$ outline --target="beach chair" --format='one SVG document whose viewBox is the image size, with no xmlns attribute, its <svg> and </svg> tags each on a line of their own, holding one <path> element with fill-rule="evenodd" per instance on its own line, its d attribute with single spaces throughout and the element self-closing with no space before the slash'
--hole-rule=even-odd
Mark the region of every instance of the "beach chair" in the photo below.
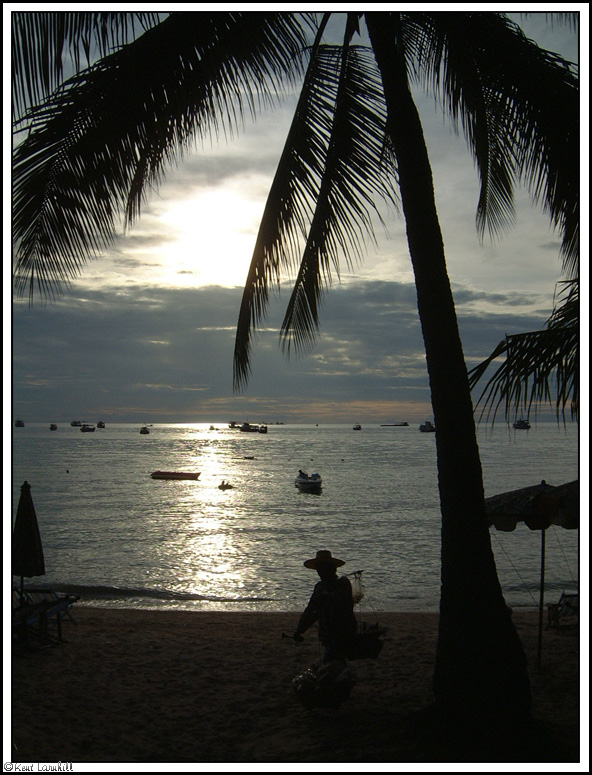
<svg viewBox="0 0 592 775">
<path fill-rule="evenodd" d="M 558 603 L 552 604 L 547 604 L 548 616 L 548 627 L 552 627 L 560 631 L 573 627 L 579 626 L 579 597 L 578 593 L 567 593 L 563 592 Z"/>
<path fill-rule="evenodd" d="M 80 599 L 80 596 L 60 595 L 49 589 L 37 589 L 27 588 L 25 591 L 26 598 L 29 603 L 34 606 L 43 606 L 48 623 L 55 617 L 55 621 L 57 626 L 58 640 L 62 641 L 62 615 L 66 615 L 74 624 L 75 622 L 70 612 L 70 610 L 75 602 Z"/>
<path fill-rule="evenodd" d="M 12 595 L 12 630 L 19 642 L 24 644 L 28 643 L 30 633 L 33 632 L 44 645 L 49 640 L 47 624 L 47 612 L 49 605 L 48 601 L 42 601 L 34 602 L 28 599 L 25 594 L 22 598 L 19 589 L 13 588 Z"/>
</svg>

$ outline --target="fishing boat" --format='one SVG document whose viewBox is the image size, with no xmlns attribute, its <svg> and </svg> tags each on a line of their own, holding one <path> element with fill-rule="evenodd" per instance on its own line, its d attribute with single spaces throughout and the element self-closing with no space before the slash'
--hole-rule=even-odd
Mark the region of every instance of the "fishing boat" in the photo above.
<svg viewBox="0 0 592 775">
<path fill-rule="evenodd" d="M 19 419 L 18 418 L 15 422 L 15 427 L 25 427 L 25 425 L 23 421 Z"/>
<path fill-rule="evenodd" d="M 90 424 L 85 423 L 80 426 L 81 433 L 82 432 L 86 432 L 84 433 L 93 432 L 96 430 L 95 426 Z"/>
<path fill-rule="evenodd" d="M 142 426 L 139 432 L 140 434 L 144 435 L 149 434 L 149 430 L 147 426 Z"/>
<path fill-rule="evenodd" d="M 304 491 L 320 491 L 322 487 L 322 479 L 319 473 L 313 473 L 310 475 L 300 470 L 297 475 L 294 483 L 297 488 Z"/>
<path fill-rule="evenodd" d="M 102 421 L 100 421 L 97 423 L 97 427 L 103 429 L 105 428 L 105 423 Z"/>
<path fill-rule="evenodd" d="M 530 423 L 526 420 L 524 419 L 520 419 L 513 423 L 513 428 L 516 429 L 527 430 L 531 428 L 531 427 Z"/>
<path fill-rule="evenodd" d="M 184 472 L 162 471 L 158 470 L 151 473 L 151 478 L 155 479 L 174 480 L 197 480 L 199 477 L 201 472 Z"/>
<path fill-rule="evenodd" d="M 265 434 L 269 431 L 268 430 L 267 426 L 263 424 L 264 425 L 259 426 L 258 432 L 264 434 Z"/>
<path fill-rule="evenodd" d="M 420 432 L 427 433 L 432 433 L 436 432 L 436 427 L 428 420 L 427 419 L 424 423 L 419 426 L 419 428 Z"/>
<path fill-rule="evenodd" d="M 381 424 L 381 427 L 408 427 L 410 423 L 406 422 L 397 422 L 393 423 Z"/>
<path fill-rule="evenodd" d="M 359 424 L 357 424 L 353 426 L 353 430 L 357 431 L 362 430 L 362 426 Z"/>
<path fill-rule="evenodd" d="M 53 431 L 57 430 L 58 428 L 57 424 L 53 423 L 51 423 L 50 426 L 50 430 Z"/>
<path fill-rule="evenodd" d="M 73 427 L 80 427 L 82 426 L 82 422 L 77 420 L 74 420 L 69 424 Z"/>
</svg>

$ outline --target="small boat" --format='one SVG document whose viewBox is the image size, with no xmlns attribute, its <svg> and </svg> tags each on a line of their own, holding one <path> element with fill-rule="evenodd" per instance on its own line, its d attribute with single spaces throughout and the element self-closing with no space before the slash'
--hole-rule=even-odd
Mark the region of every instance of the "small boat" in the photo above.
<svg viewBox="0 0 592 775">
<path fill-rule="evenodd" d="M 232 421 L 228 423 L 228 427 L 231 429 L 235 429 L 238 427 L 236 421 Z"/>
<path fill-rule="evenodd" d="M 176 480 L 197 480 L 199 477 L 201 472 L 184 472 L 162 471 L 158 470 L 151 473 L 151 478 L 155 479 Z"/>
<path fill-rule="evenodd" d="M 15 427 L 25 427 L 25 425 L 23 421 L 19 419 L 18 418 L 15 422 Z"/>
<path fill-rule="evenodd" d="M 233 485 L 223 480 L 219 486 L 218 485 L 218 489 L 223 490 L 233 489 Z"/>
<path fill-rule="evenodd" d="M 353 430 L 360 431 L 358 430 L 362 430 L 362 426 L 359 424 L 357 424 L 353 426 Z"/>
<path fill-rule="evenodd" d="M 149 434 L 149 430 L 147 426 L 142 426 L 139 432 L 140 434 L 144 435 Z"/>
<path fill-rule="evenodd" d="M 74 420 L 69 424 L 73 427 L 80 427 L 82 426 L 82 422 L 80 421 Z"/>
<path fill-rule="evenodd" d="M 304 472 L 300 470 L 294 482 L 295 486 L 301 490 L 306 491 L 320 491 L 322 487 L 322 477 L 317 473 L 312 473 L 310 476 Z"/>
<path fill-rule="evenodd" d="M 105 428 L 105 423 L 102 421 L 100 421 L 97 423 L 97 427 L 103 429 Z"/>
<path fill-rule="evenodd" d="M 94 425 L 83 423 L 80 427 L 81 432 L 94 432 L 96 429 Z"/>
<path fill-rule="evenodd" d="M 406 422 L 394 422 L 396 423 L 381 424 L 381 427 L 408 427 L 410 423 Z"/>
<path fill-rule="evenodd" d="M 50 425 L 50 430 L 53 431 L 57 430 L 58 428 L 57 424 L 53 423 L 51 424 Z"/>
<path fill-rule="evenodd" d="M 424 423 L 419 426 L 419 428 L 420 432 L 427 433 L 432 433 L 436 432 L 436 427 L 428 420 L 427 419 Z"/>
<path fill-rule="evenodd" d="M 247 422 L 244 422 L 240 427 L 240 431 L 247 432 L 259 432 L 261 428 L 257 425 L 253 425 Z"/>
<path fill-rule="evenodd" d="M 266 434 L 268 431 L 268 429 L 266 425 L 260 425 L 258 431 L 259 433 Z"/>
<path fill-rule="evenodd" d="M 516 429 L 527 430 L 531 428 L 531 424 L 526 420 L 524 419 L 520 419 L 513 423 L 513 428 Z"/>
</svg>

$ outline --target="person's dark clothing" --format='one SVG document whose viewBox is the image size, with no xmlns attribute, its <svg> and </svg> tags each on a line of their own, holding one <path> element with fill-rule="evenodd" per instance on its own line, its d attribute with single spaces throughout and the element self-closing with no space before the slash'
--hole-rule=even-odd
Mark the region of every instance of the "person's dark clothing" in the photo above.
<svg viewBox="0 0 592 775">
<path fill-rule="evenodd" d="M 316 584 L 309 602 L 301 616 L 295 634 L 300 634 L 308 630 L 318 619 L 319 625 L 319 638 L 326 650 L 323 662 L 327 662 L 333 659 L 345 657 L 348 648 L 357 631 L 357 622 L 353 610 L 354 606 L 351 583 L 347 577 L 336 577 L 320 581 Z"/>
</svg>

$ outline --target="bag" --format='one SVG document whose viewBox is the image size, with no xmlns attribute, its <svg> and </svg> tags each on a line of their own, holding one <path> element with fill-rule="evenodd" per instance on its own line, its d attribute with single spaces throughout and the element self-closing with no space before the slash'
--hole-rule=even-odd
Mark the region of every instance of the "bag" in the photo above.
<svg viewBox="0 0 592 775">
<path fill-rule="evenodd" d="M 353 600 L 355 604 L 359 603 L 364 597 L 364 590 L 362 585 L 360 573 L 356 573 L 352 585 L 352 592 Z"/>
<path fill-rule="evenodd" d="M 377 623 L 357 634 L 353 639 L 347 653 L 347 658 L 351 660 L 366 659 L 376 659 L 380 653 L 384 644 L 381 638 L 386 632 L 386 628 L 380 628 Z"/>
</svg>

